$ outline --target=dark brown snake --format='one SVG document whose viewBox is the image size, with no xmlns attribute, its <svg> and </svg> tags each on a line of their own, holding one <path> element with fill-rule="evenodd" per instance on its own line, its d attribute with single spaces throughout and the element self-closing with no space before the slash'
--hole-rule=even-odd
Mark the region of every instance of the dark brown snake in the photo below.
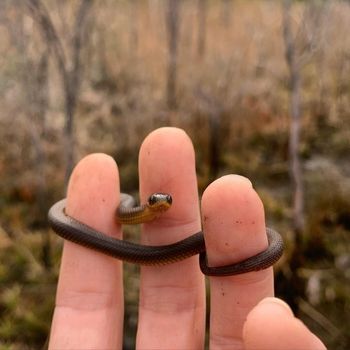
<svg viewBox="0 0 350 350">
<path fill-rule="evenodd" d="M 201 231 L 172 244 L 159 246 L 147 246 L 113 238 L 86 225 L 65 214 L 65 198 L 52 206 L 48 214 L 49 223 L 54 231 L 63 238 L 121 260 L 142 265 L 162 265 L 176 262 L 200 253 L 200 267 L 203 273 L 210 276 L 228 276 L 266 269 L 278 261 L 283 252 L 283 241 L 279 233 L 270 228 L 266 228 L 268 243 L 267 249 L 260 253 L 245 260 L 230 265 L 215 267 L 208 266 L 207 261 L 204 237 Z M 170 207 L 172 200 L 169 194 L 155 193 L 150 196 L 147 204 L 135 207 L 135 201 L 130 195 L 122 194 L 120 204 L 117 211 L 117 219 L 122 224 L 137 224 L 153 220 Z"/>
</svg>

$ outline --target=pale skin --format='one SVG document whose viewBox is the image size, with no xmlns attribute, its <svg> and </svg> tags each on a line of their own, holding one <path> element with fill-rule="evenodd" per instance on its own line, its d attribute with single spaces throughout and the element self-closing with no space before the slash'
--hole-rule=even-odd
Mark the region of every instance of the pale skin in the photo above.
<svg viewBox="0 0 350 350">
<path fill-rule="evenodd" d="M 182 130 L 174 128 L 161 128 L 149 134 L 141 146 L 139 158 L 140 195 L 143 202 L 151 193 L 158 192 L 172 193 L 174 206 L 155 222 L 143 225 L 141 241 L 145 244 L 165 244 L 174 242 L 200 230 L 202 221 L 206 244 L 209 264 L 215 266 L 237 262 L 261 251 L 267 246 L 263 205 L 248 179 L 235 175 L 224 176 L 211 184 L 205 191 L 199 204 L 196 179 L 194 150 L 190 139 Z M 122 262 L 70 242 L 65 242 L 63 252 L 49 347 L 51 349 L 121 349 L 123 334 L 123 295 Z M 270 268 L 265 270 L 236 276 L 210 278 L 210 349 L 308 349 L 317 350 L 325 349 L 323 343 L 298 320 L 293 315 L 287 304 L 274 297 L 273 272 Z M 205 290 L 204 277 L 199 268 L 198 255 L 177 263 L 159 267 L 141 267 L 139 315 L 136 343 L 138 349 L 200 349 L 204 348 L 205 324 Z M 117 166 L 112 158 L 103 154 L 92 154 L 80 161 L 72 174 L 67 195 L 67 209 L 68 214 L 100 231 L 118 238 L 122 238 L 122 228 L 115 221 L 115 210 L 119 202 L 119 178 Z"/>
</svg>

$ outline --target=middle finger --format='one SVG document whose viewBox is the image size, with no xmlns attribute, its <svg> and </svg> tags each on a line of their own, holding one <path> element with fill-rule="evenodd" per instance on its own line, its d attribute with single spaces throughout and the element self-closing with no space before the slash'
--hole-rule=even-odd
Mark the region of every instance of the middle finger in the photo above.
<svg viewBox="0 0 350 350">
<path fill-rule="evenodd" d="M 205 301 L 204 278 L 199 269 L 198 255 L 170 265 L 141 268 L 139 319 L 137 338 L 137 347 L 151 349 L 202 348 L 204 339 L 205 309 Z M 173 197 L 173 204 L 169 211 L 153 223 L 144 224 L 142 236 L 142 244 L 153 245 L 168 244 L 183 239 L 200 230 L 200 219 L 195 166 L 195 159 L 193 147 L 189 138 L 182 130 L 174 128 L 161 128 L 151 133 L 145 140 L 141 148 L 139 157 L 140 187 L 141 198 L 144 203 L 153 192 L 163 192 L 170 193 Z"/>
</svg>

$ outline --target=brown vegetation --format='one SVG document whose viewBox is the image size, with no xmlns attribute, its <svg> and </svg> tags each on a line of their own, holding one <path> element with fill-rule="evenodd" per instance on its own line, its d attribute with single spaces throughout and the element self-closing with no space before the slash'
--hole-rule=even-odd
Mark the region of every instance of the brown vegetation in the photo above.
<svg viewBox="0 0 350 350">
<path fill-rule="evenodd" d="M 192 138 L 196 149 L 200 191 L 215 177 L 232 172 L 250 177 L 265 203 L 267 217 L 284 235 L 288 248 L 284 262 L 278 268 L 276 287 L 278 295 L 292 304 L 300 316 L 331 348 L 346 349 L 350 343 L 347 329 L 349 309 L 349 288 L 346 277 L 349 273 L 350 187 L 350 127 L 350 5 L 344 1 L 293 2 L 289 24 L 300 76 L 299 89 L 301 100 L 299 113 L 300 138 L 295 148 L 303 171 L 304 196 L 303 215 L 305 219 L 296 273 L 302 282 L 297 287 L 289 282 L 295 263 L 293 259 L 293 194 L 289 172 L 290 91 L 291 66 L 285 56 L 282 9 L 279 1 L 126 1 L 91 1 L 85 37 L 81 44 L 78 64 L 68 55 L 77 39 L 75 27 L 83 1 L 27 0 L 3 0 L 0 5 L 0 259 L 0 348 L 37 348 L 45 343 L 52 311 L 61 245 L 60 240 L 47 233 L 46 212 L 49 204 L 63 196 L 65 171 L 70 168 L 65 140 L 68 130 L 75 138 L 75 161 L 90 152 L 105 152 L 115 157 L 120 167 L 123 190 L 137 191 L 137 151 L 144 136 L 154 128 L 167 124 L 184 128 Z M 34 8 L 39 2 L 45 5 L 63 50 L 72 60 L 57 70 L 57 57 L 46 39 Z M 79 67 L 74 108 L 67 112 L 67 86 Z M 133 331 L 136 294 L 127 295 L 126 326 Z M 135 286 L 135 268 L 127 266 L 126 283 Z M 66 127 L 69 112 L 73 123 Z M 63 74 L 68 81 L 61 85 Z"/>
</svg>

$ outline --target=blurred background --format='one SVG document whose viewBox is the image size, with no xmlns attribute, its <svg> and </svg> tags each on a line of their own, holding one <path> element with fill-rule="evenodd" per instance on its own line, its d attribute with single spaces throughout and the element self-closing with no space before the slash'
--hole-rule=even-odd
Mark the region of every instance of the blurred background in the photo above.
<svg viewBox="0 0 350 350">
<path fill-rule="evenodd" d="M 349 238 L 350 222 L 350 1 L 327 1 L 153 0 L 103 0 L 0 0 L 0 345 L 0 349 L 46 349 L 53 308 L 63 241 L 49 230 L 46 217 L 49 206 L 64 196 L 67 180 L 72 168 L 80 158 L 92 152 L 104 152 L 114 156 L 120 167 L 122 190 L 137 194 L 138 182 L 137 165 L 138 149 L 145 136 L 156 127 L 169 125 L 183 128 L 192 138 L 196 152 L 199 192 L 221 174 L 236 173 L 249 177 L 264 202 L 268 224 L 282 233 L 286 244 L 285 256 L 276 267 L 276 294 L 288 302 L 295 312 L 330 349 L 348 349 L 350 345 L 350 242 Z M 125 349 L 133 349 L 137 323 L 138 267 L 125 264 Z M 125 239 L 137 239 L 129 228 Z"/>
</svg>

